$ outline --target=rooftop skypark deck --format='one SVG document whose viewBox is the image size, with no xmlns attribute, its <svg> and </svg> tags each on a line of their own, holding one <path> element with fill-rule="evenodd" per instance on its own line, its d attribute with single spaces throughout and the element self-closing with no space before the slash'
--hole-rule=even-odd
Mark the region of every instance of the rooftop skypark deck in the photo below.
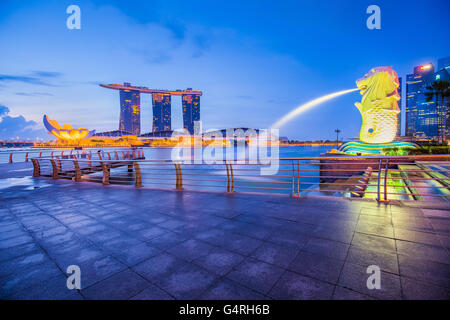
<svg viewBox="0 0 450 320">
<path fill-rule="evenodd" d="M 142 93 L 146 93 L 151 94 L 155 93 L 175 95 L 196 95 L 200 96 L 202 95 L 202 91 L 198 90 L 193 90 L 189 88 L 185 90 L 177 89 L 178 90 L 156 89 L 151 89 L 146 87 L 140 86 L 131 86 L 130 84 L 124 83 L 126 84 L 100 84 L 100 86 L 105 88 L 119 90 L 129 90 L 138 91 Z"/>
<path fill-rule="evenodd" d="M 5 299 L 285 299 L 450 299 L 450 208 L 445 202 L 393 201 L 386 205 L 372 200 L 349 198 L 313 197 L 291 198 L 286 196 L 231 193 L 152 190 L 115 185 L 103 186 L 89 182 L 77 183 L 68 180 L 45 178 L 29 179 L 0 190 L 0 298 Z M 11 177 L 18 179 L 31 176 L 31 163 L 1 164 L 1 178 Z M 78 265 L 81 269 L 81 290 L 68 290 L 66 286 L 68 265 Z M 365 284 L 369 275 L 366 271 L 371 264 L 381 268 L 381 290 L 369 290 Z"/>
</svg>

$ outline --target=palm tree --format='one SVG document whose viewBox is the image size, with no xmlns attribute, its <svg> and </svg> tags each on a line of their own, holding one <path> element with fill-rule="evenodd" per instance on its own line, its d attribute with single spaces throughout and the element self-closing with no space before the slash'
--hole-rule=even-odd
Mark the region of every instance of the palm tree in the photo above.
<svg viewBox="0 0 450 320">
<path fill-rule="evenodd" d="M 450 81 L 444 80 L 436 81 L 431 84 L 432 85 L 425 88 L 428 90 L 425 94 L 428 102 L 435 99 L 438 112 L 439 112 L 438 117 L 438 134 L 441 141 L 445 141 L 445 130 L 446 124 L 444 124 L 444 115 L 445 101 L 450 95 Z M 441 100 L 441 104 L 439 104 L 439 99 Z"/>
<path fill-rule="evenodd" d="M 335 131 L 337 135 L 337 145 L 339 141 L 339 133 L 342 131 L 339 129 L 335 129 Z"/>
</svg>

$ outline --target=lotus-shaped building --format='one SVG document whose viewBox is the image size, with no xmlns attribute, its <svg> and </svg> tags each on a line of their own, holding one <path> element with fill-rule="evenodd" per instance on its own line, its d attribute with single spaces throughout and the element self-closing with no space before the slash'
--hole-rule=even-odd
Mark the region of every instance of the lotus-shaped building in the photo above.
<svg viewBox="0 0 450 320">
<path fill-rule="evenodd" d="M 65 124 L 61 127 L 56 120 L 50 120 L 47 115 L 44 115 L 43 122 L 45 126 L 49 133 L 53 135 L 59 139 L 71 142 L 75 142 L 85 138 L 87 138 L 95 134 L 95 130 L 90 131 L 86 128 L 82 127 L 75 129 L 69 124 Z"/>
</svg>

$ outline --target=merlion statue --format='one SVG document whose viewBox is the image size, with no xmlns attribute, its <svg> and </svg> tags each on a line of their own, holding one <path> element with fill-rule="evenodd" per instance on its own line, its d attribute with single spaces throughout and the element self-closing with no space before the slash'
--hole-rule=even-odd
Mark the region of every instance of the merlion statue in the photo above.
<svg viewBox="0 0 450 320">
<path fill-rule="evenodd" d="M 362 124 L 360 132 L 360 141 L 371 144 L 386 143 L 392 142 L 396 137 L 398 125 L 398 114 L 400 110 L 398 106 L 398 101 L 400 97 L 397 90 L 399 83 L 398 77 L 395 71 L 390 67 L 377 67 L 372 69 L 364 77 L 356 81 L 357 86 L 360 90 L 362 97 L 361 102 L 354 103 L 362 115 Z"/>
</svg>

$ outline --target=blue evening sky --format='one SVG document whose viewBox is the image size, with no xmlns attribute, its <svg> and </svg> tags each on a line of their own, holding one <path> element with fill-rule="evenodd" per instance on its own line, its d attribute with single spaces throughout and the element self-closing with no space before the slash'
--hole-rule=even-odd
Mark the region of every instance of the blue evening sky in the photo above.
<svg viewBox="0 0 450 320">
<path fill-rule="evenodd" d="M 353 88 L 357 79 L 376 66 L 392 66 L 403 79 L 415 66 L 449 56 L 450 0 L 425 0 L 385 1 L 377 0 L 231 1 L 175 1 L 163 0 L 130 1 L 0 0 L 0 120 L 0 138 L 42 136 L 42 115 L 47 114 L 58 121 L 101 131 L 118 129 L 119 115 L 119 92 L 98 87 L 99 83 L 129 83 L 155 88 L 174 89 L 192 88 L 202 90 L 204 95 L 201 99 L 201 117 L 204 128 L 252 127 L 267 128 L 280 117 L 303 102 L 339 90 Z M 358 135 L 361 122 L 359 113 L 353 104 L 360 99 L 359 92 L 354 92 L 331 101 L 303 114 L 281 129 L 280 135 L 298 139 L 335 139 L 334 129 L 339 128 L 347 139 Z M 381 30 L 369 30 L 366 26 L 366 8 L 373 3 L 381 7 Z M 81 7 L 81 30 L 66 29 L 66 8 L 73 3 Z M 150 132 L 152 119 L 150 95 L 142 95 L 142 132 Z M 172 97 L 173 128 L 182 127 L 180 98 Z"/>
</svg>

